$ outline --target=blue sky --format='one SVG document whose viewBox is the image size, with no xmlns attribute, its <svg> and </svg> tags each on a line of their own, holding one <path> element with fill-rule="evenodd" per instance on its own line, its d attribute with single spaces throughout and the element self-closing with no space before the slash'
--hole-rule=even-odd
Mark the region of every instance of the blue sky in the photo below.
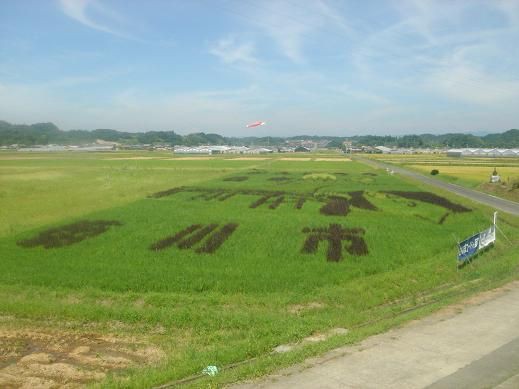
<svg viewBox="0 0 519 389">
<path fill-rule="evenodd" d="M 0 119 L 16 123 L 52 121 L 63 129 L 174 130 L 182 134 L 198 131 L 247 136 L 311 134 L 330 135 L 432 133 L 480 131 L 496 132 L 519 127 L 519 1 L 515 0 L 336 0 L 151 0 L 147 1 L 57 0 L 2 0 L 0 4 Z M 252 130 L 244 125 L 257 120 L 266 121 L 268 125 Z"/>
</svg>

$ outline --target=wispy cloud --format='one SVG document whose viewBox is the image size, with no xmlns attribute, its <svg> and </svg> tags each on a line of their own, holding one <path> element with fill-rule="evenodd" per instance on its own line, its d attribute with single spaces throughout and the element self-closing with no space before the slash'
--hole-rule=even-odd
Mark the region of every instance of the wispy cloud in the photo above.
<svg viewBox="0 0 519 389">
<path fill-rule="evenodd" d="M 120 22 L 122 18 L 119 14 L 94 0 L 59 0 L 59 4 L 61 9 L 67 16 L 88 27 L 93 29 L 121 37 L 128 38 L 129 36 L 113 28 L 99 22 L 94 19 L 91 13 L 95 13 L 106 19 Z"/>
<path fill-rule="evenodd" d="M 238 43 L 234 37 L 229 37 L 227 38 L 221 39 L 214 45 L 210 48 L 209 52 L 221 59 L 224 63 L 231 64 L 252 64 L 258 62 L 254 55 L 255 48 L 253 43 L 249 42 L 245 43 Z"/>
<path fill-rule="evenodd" d="M 351 29 L 341 13 L 336 11 L 330 4 L 322 0 L 317 0 L 309 2 L 293 3 L 282 1 L 269 0 L 260 2 L 240 4 L 243 12 L 243 19 L 248 27 L 252 26 L 274 41 L 282 55 L 295 63 L 304 63 L 306 59 L 305 52 L 305 46 L 311 41 L 313 36 L 324 31 L 329 33 L 332 29 L 337 33 L 352 33 Z M 253 15 L 252 19 L 244 15 Z"/>
</svg>

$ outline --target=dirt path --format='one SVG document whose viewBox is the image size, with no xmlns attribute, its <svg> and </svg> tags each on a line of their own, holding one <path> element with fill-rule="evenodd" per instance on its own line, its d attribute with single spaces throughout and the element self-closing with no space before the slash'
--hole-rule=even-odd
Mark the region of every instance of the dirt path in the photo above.
<svg viewBox="0 0 519 389">
<path fill-rule="evenodd" d="M 496 290 L 483 293 L 459 304 L 445 308 L 426 318 L 409 323 L 403 327 L 369 338 L 357 345 L 340 348 L 320 357 L 280 372 L 261 381 L 237 385 L 232 388 L 427 388 L 441 389 L 448 388 L 496 388 L 503 389 L 518 388 L 519 379 L 519 280 Z"/>
<path fill-rule="evenodd" d="M 43 388 L 78 387 L 104 379 L 109 372 L 116 373 L 130 367 L 141 366 L 155 363 L 163 359 L 163 352 L 155 346 L 145 342 L 141 339 L 110 336 L 92 333 L 20 328 L 15 329 L 9 326 L 0 325 L 0 388 Z"/>
</svg>

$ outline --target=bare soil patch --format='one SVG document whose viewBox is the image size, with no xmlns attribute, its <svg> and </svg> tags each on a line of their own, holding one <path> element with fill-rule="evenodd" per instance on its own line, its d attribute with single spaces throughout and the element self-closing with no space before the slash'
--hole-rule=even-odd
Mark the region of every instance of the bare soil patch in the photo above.
<svg viewBox="0 0 519 389">
<path fill-rule="evenodd" d="M 383 193 L 385 193 L 402 197 L 412 200 L 416 200 L 440 206 L 451 211 L 455 213 L 470 212 L 472 209 L 467 208 L 462 205 L 454 203 L 445 198 L 430 192 L 418 192 L 396 191 L 387 191 Z"/>
<path fill-rule="evenodd" d="M 297 315 L 307 311 L 316 309 L 320 309 L 325 307 L 325 304 L 320 302 L 308 302 L 310 303 L 302 304 L 295 304 L 288 307 L 288 312 Z"/>
<path fill-rule="evenodd" d="M 74 387 L 81 386 L 101 380 L 109 373 L 117 373 L 127 368 L 156 363 L 164 357 L 163 351 L 157 347 L 141 339 L 116 337 L 90 333 L 57 332 L 25 329 L 6 329 L 0 328 L 0 388 L 23 388 L 36 387 L 41 388 Z"/>
<path fill-rule="evenodd" d="M 101 234 L 107 231 L 110 226 L 119 226 L 123 223 L 113 220 L 97 220 L 91 221 L 85 220 L 59 227 L 49 229 L 41 232 L 33 238 L 18 241 L 17 244 L 20 246 L 29 248 L 31 247 L 42 246 L 47 249 L 68 246 L 81 241 Z"/>
</svg>

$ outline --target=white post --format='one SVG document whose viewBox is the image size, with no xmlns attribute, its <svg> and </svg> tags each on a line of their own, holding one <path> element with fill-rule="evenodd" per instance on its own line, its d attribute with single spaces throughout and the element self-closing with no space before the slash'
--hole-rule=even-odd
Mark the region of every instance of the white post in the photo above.
<svg viewBox="0 0 519 389">
<path fill-rule="evenodd" d="M 497 211 L 495 211 L 493 217 L 493 222 L 494 226 L 496 225 L 497 213 Z"/>
</svg>

